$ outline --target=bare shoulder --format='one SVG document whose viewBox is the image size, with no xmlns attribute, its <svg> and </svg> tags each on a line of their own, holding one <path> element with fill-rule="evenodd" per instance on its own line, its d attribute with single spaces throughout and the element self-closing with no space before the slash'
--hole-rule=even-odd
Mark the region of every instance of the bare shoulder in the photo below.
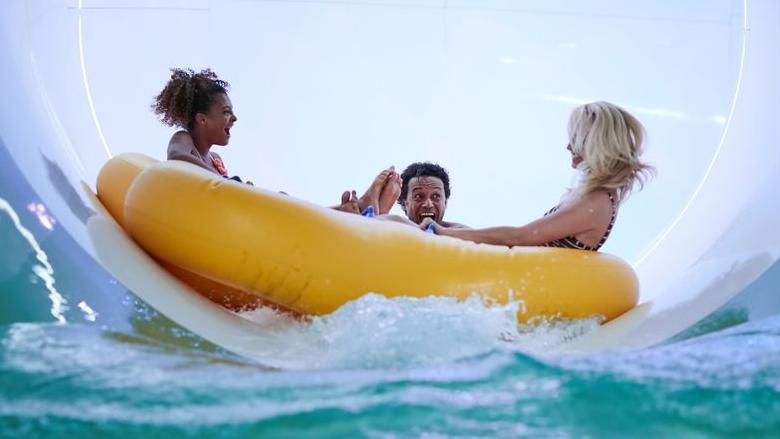
<svg viewBox="0 0 780 439">
<path fill-rule="evenodd" d="M 167 150 L 168 159 L 179 159 L 183 157 L 193 156 L 194 143 L 190 134 L 186 131 L 178 131 L 173 134 L 169 142 Z"/>
<path fill-rule="evenodd" d="M 609 192 L 600 190 L 588 193 L 564 203 L 556 214 L 574 218 L 583 224 L 600 224 L 612 216 L 613 210 L 613 204 Z"/>
<path fill-rule="evenodd" d="M 191 140 L 191 136 L 189 132 L 185 130 L 177 130 L 172 136 L 172 140 L 177 139 L 186 139 L 184 138 Z"/>
<path fill-rule="evenodd" d="M 613 203 L 612 199 L 614 198 L 609 191 L 603 190 L 597 190 L 584 195 L 581 199 L 583 203 L 596 207 L 606 206 L 611 209 Z"/>
<path fill-rule="evenodd" d="M 609 217 L 612 215 L 614 206 L 613 198 L 609 192 L 605 190 L 597 190 L 584 195 L 577 201 L 578 209 L 581 209 L 589 214 L 589 216 L 600 217 Z"/>
<path fill-rule="evenodd" d="M 190 133 L 184 130 L 181 130 L 174 133 L 171 137 L 169 144 L 169 148 L 173 147 L 179 149 L 189 148 L 194 147 L 194 143 Z"/>
</svg>

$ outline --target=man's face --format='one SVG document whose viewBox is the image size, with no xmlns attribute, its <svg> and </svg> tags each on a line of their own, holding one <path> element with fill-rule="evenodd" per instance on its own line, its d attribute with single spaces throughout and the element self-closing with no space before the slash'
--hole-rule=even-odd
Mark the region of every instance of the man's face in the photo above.
<svg viewBox="0 0 780 439">
<path fill-rule="evenodd" d="M 415 223 L 420 224 L 424 218 L 429 217 L 433 219 L 438 223 L 442 221 L 446 207 L 447 202 L 445 195 L 443 182 L 439 178 L 430 176 L 423 176 L 421 177 L 412 177 L 408 183 L 408 190 L 406 198 L 403 202 L 403 209 L 409 219 Z"/>
</svg>

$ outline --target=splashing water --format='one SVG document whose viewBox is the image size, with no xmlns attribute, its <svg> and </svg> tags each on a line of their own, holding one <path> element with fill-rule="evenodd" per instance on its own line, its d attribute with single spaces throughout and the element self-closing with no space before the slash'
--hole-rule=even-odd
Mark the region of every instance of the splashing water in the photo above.
<svg viewBox="0 0 780 439">
<path fill-rule="evenodd" d="M 678 437 L 727 436 L 778 437 L 780 423 L 780 318 L 743 323 L 749 316 L 731 313 L 703 324 L 668 344 L 638 351 L 571 355 L 560 352 L 567 342 L 598 327 L 599 319 L 537 321 L 530 325 L 517 325 L 516 316 L 523 303 L 488 307 L 476 296 L 462 303 L 448 298 L 394 299 L 372 294 L 345 305 L 331 315 L 300 321 L 264 308 L 241 315 L 256 324 L 259 363 L 238 357 L 198 338 L 120 289 L 97 290 L 109 303 L 128 310 L 129 321 L 117 327 L 107 324 L 111 307 L 92 306 L 67 292 L 88 289 L 87 284 L 68 286 L 69 270 L 58 267 L 58 284 L 72 307 L 66 323 L 16 323 L 0 326 L 0 437 L 179 437 L 183 436 L 260 437 Z M 22 257 L 12 271 L 33 275 L 4 277 L 10 301 L 38 290 L 50 294 L 33 267 L 45 267 L 37 252 L 28 260 Z M 58 256 L 50 241 L 41 241 L 52 261 Z M 53 303 L 46 296 L 44 318 Z M 25 238 L 20 242 L 25 251 L 32 246 Z M 9 224 L 11 233 L 21 234 L 15 224 Z"/>
<path fill-rule="evenodd" d="M 272 364 L 293 369 L 408 367 L 414 365 L 435 365 L 484 354 L 496 350 L 508 350 L 532 352 L 548 351 L 597 327 L 601 319 L 557 320 L 541 321 L 526 325 L 517 325 L 517 313 L 522 307 L 522 301 L 513 301 L 505 305 L 486 305 L 477 294 L 464 301 L 443 297 L 414 298 L 404 297 L 390 299 L 378 294 L 368 294 L 343 306 L 330 315 L 312 318 L 307 323 L 289 319 L 265 308 L 240 314 L 258 324 L 266 334 L 264 344 L 277 347 Z"/>
<path fill-rule="evenodd" d="M 333 315 L 310 323 L 293 323 L 281 317 L 266 316 L 264 321 L 285 337 L 299 331 L 309 343 L 343 340 L 353 348 L 328 347 L 313 351 L 317 354 L 337 350 L 317 365 L 338 365 L 328 369 L 269 370 L 220 352 L 176 348 L 130 335 L 123 337 L 97 329 L 94 325 L 18 324 L 0 328 L 0 429 L 4 437 L 142 435 L 149 437 L 218 435 L 222 437 L 393 437 L 428 436 L 515 437 L 525 435 L 548 437 L 673 437 L 730 436 L 775 437 L 780 428 L 780 318 L 748 323 L 705 336 L 640 351 L 588 355 L 548 354 L 541 358 L 513 351 L 516 343 L 495 342 L 489 347 L 470 346 L 466 357 L 455 358 L 457 350 L 417 344 L 438 354 L 428 356 L 409 350 L 382 357 L 375 348 L 371 367 L 360 366 L 355 352 L 373 340 L 383 347 L 391 346 L 389 340 L 343 338 L 353 316 L 349 313 L 344 322 L 331 322 Z M 354 307 L 384 308 L 376 297 Z M 406 341 L 412 336 L 388 330 L 391 338 Z M 438 363 L 413 364 L 406 354 Z M 440 342 L 447 332 L 431 324 Z M 501 335 L 501 324 L 492 333 Z"/>
</svg>

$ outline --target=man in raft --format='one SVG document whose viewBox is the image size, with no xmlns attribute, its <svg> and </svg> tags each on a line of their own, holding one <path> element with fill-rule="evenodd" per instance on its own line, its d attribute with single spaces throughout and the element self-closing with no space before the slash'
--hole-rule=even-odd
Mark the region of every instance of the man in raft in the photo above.
<svg viewBox="0 0 780 439">
<path fill-rule="evenodd" d="M 448 172 L 442 167 L 437 164 L 429 162 L 416 162 L 411 164 L 402 172 L 400 194 L 397 201 L 404 211 L 406 218 L 398 215 L 386 215 L 381 218 L 413 225 L 417 225 L 421 223 L 427 218 L 447 227 L 466 228 L 464 225 L 443 220 L 450 194 L 450 182 Z"/>
</svg>

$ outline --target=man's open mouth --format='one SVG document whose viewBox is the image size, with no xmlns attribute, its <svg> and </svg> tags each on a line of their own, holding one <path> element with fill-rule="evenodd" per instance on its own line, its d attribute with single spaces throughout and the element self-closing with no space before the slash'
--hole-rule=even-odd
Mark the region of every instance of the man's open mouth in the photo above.
<svg viewBox="0 0 780 439">
<path fill-rule="evenodd" d="M 435 219 L 435 213 L 433 212 L 423 212 L 425 213 L 421 213 L 418 215 L 422 218 L 430 218 Z"/>
</svg>

